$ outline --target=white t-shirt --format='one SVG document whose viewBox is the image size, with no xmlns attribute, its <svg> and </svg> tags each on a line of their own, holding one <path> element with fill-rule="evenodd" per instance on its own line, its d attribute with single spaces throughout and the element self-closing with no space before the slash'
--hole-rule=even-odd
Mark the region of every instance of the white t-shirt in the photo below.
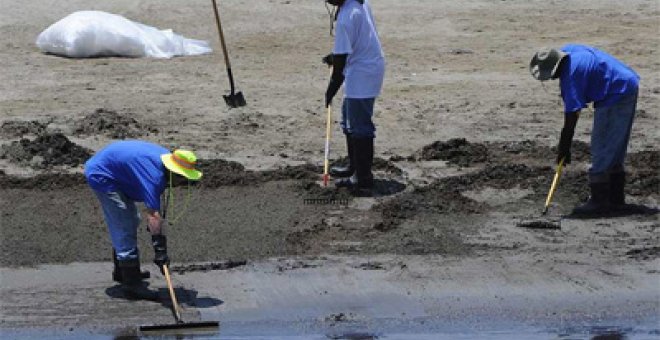
<svg viewBox="0 0 660 340">
<path fill-rule="evenodd" d="M 368 0 L 361 4 L 355 0 L 346 0 L 339 13 L 337 20 L 335 32 L 334 54 L 348 54 L 346 66 L 344 70 L 345 79 L 344 84 L 345 98 L 376 98 L 380 93 L 384 78 L 385 62 L 383 53 Z"/>
</svg>

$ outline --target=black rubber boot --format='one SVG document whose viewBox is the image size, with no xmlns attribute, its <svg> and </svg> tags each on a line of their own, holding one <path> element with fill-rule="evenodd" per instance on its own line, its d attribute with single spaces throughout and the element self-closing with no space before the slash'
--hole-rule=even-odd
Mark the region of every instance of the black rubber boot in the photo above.
<svg viewBox="0 0 660 340">
<path fill-rule="evenodd" d="M 346 134 L 346 138 L 348 159 L 348 164 L 344 166 L 334 166 L 330 168 L 330 174 L 335 177 L 339 177 L 344 178 L 352 176 L 354 172 L 354 163 L 353 159 L 354 153 L 354 149 L 350 134 Z"/>
<path fill-rule="evenodd" d="M 374 138 L 354 138 L 355 158 L 355 166 L 357 181 L 357 185 L 353 187 L 355 189 L 353 194 L 356 196 L 371 196 L 374 182 L 372 170 L 374 151 Z"/>
<path fill-rule="evenodd" d="M 159 301 L 159 297 L 158 293 L 147 288 L 146 282 L 143 281 L 141 276 L 139 260 L 118 261 L 122 276 L 122 284 L 121 286 L 124 293 L 128 298 L 142 300 Z"/>
<path fill-rule="evenodd" d="M 343 187 L 351 189 L 357 184 L 357 177 L 355 169 L 355 165 L 357 164 L 356 156 L 357 158 L 357 153 L 355 145 L 355 139 L 348 134 L 347 135 L 347 145 L 349 160 L 349 168 L 352 168 L 351 174 L 342 178 L 335 180 L 335 187 L 339 188 Z"/>
<path fill-rule="evenodd" d="M 584 204 L 575 208 L 572 213 L 573 216 L 588 217 L 600 217 L 608 215 L 611 211 L 612 206 L 610 202 L 610 182 L 604 182 L 600 183 L 590 183 L 591 192 L 591 196 L 588 201 Z"/>
<path fill-rule="evenodd" d="M 343 187 L 348 188 L 353 188 L 357 183 L 357 177 L 355 174 L 351 176 L 346 178 L 340 178 L 336 180 L 335 181 L 335 187 L 339 188 Z"/>
<path fill-rule="evenodd" d="M 116 252 L 113 247 L 113 250 L 112 255 L 114 266 L 112 276 L 113 281 L 120 283 L 122 283 L 122 279 L 123 277 L 122 272 L 119 267 L 118 261 L 116 256 Z M 142 271 L 141 272 L 141 277 L 142 279 L 146 279 L 150 278 L 150 272 L 146 270 Z"/>
<path fill-rule="evenodd" d="M 615 207 L 621 208 L 625 206 L 625 195 L 624 191 L 625 185 L 625 172 L 618 172 L 610 174 L 610 203 Z"/>
</svg>

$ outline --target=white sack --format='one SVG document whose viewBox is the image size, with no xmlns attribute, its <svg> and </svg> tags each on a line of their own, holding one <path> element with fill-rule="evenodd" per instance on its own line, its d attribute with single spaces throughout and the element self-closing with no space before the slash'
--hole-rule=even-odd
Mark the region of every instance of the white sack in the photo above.
<svg viewBox="0 0 660 340">
<path fill-rule="evenodd" d="M 187 39 L 168 30 L 162 30 L 129 20 L 119 15 L 98 11 L 79 11 L 71 14 L 50 26 L 38 36 L 36 43 L 40 50 L 44 52 L 74 58 L 82 58 L 98 56 L 148 57 L 163 58 L 170 58 L 174 56 L 184 56 L 210 53 L 212 50 L 206 41 Z"/>
</svg>

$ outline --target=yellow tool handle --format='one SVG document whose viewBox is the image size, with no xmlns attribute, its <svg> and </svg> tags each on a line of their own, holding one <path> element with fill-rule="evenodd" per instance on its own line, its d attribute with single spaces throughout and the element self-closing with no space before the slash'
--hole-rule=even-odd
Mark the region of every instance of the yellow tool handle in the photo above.
<svg viewBox="0 0 660 340">
<path fill-rule="evenodd" d="M 168 286 L 169 293 L 172 301 L 176 319 L 177 322 L 182 322 L 179 308 L 171 281 L 169 270 L 167 264 L 163 265 L 163 269 Z"/>
<path fill-rule="evenodd" d="M 331 132 L 332 116 L 332 105 L 333 104 L 329 103 L 327 108 L 326 129 L 325 151 L 324 154 L 324 163 L 323 186 L 327 186 L 329 178 L 329 153 Z M 330 68 L 330 78 L 332 75 L 334 68 Z"/>
<path fill-rule="evenodd" d="M 561 176 L 562 170 L 563 168 L 564 158 L 562 158 L 557 166 L 553 181 L 547 197 L 543 214 L 547 213 L 548 209 L 548 208 L 556 190 L 556 187 L 558 183 Z"/>
<path fill-rule="evenodd" d="M 331 133 L 331 126 L 332 110 L 331 105 L 329 105 L 327 110 L 326 131 L 325 153 L 324 160 L 324 176 L 327 176 L 329 171 L 329 145 Z"/>
</svg>

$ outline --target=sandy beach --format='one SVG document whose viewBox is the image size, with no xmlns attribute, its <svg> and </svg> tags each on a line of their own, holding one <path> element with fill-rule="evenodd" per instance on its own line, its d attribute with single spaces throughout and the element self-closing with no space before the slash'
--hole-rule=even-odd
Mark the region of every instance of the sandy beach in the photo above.
<svg viewBox="0 0 660 340">
<path fill-rule="evenodd" d="M 197 186 L 176 186 L 173 216 L 183 213 L 167 231 L 174 278 L 187 320 L 220 320 L 222 337 L 365 339 L 538 338 L 596 339 L 603 334 L 629 339 L 656 339 L 660 333 L 660 224 L 657 212 L 660 196 L 660 57 L 660 4 L 655 0 L 611 1 L 522 1 L 371 0 L 387 63 L 384 89 L 376 104 L 375 174 L 377 179 L 374 197 L 353 198 L 347 191 L 321 185 L 325 132 L 324 94 L 329 72 L 320 59 L 332 49 L 329 18 L 322 1 L 219 1 L 236 86 L 244 95 L 248 106 L 229 109 L 222 100 L 229 86 L 210 1 L 0 1 L 0 290 L 0 335 L 31 339 L 52 331 L 64 338 L 133 336 L 137 325 L 173 322 L 164 281 L 154 264 L 146 230 L 138 233 L 143 264 L 153 273 L 149 283 L 161 292 L 164 303 L 126 301 L 111 280 L 111 246 L 98 202 L 82 177 L 82 165 L 94 152 L 115 139 L 143 139 L 169 147 L 195 150 L 205 177 Z M 541 215 L 552 179 L 563 110 L 557 82 L 542 85 L 530 76 L 527 64 L 538 47 L 578 43 L 595 45 L 627 63 L 641 75 L 639 101 L 628 152 L 626 201 L 641 208 L 639 213 L 596 219 L 577 219 L 565 216 L 588 196 L 589 144 L 593 109 L 585 109 L 576 129 L 572 163 L 566 168 L 547 216 Z M 38 34 L 60 18 L 78 10 L 102 10 L 211 44 L 213 54 L 168 59 L 116 58 L 71 59 L 41 53 L 34 43 Z M 346 154 L 336 98 L 330 152 L 331 162 L 341 162 Z M 192 204 L 183 206 L 188 193 Z"/>
</svg>

